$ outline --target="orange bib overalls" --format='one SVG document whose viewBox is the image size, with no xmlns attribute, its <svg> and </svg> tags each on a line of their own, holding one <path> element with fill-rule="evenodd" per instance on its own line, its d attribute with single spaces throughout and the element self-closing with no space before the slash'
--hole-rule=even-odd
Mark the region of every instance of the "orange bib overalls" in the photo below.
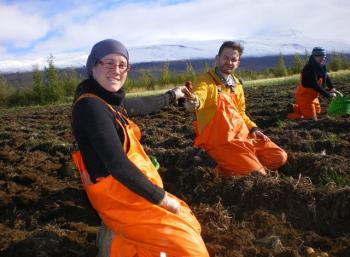
<svg viewBox="0 0 350 257">
<path fill-rule="evenodd" d="M 319 95 L 317 91 L 316 91 L 312 88 L 307 88 L 301 85 L 298 85 L 295 94 L 296 104 L 293 104 L 293 112 L 288 114 L 288 119 L 293 119 L 291 120 L 303 118 L 306 119 L 313 119 L 317 118 L 317 115 L 321 113 L 321 108 L 318 96 Z M 318 82 L 319 85 L 322 85 L 323 81 L 322 77 Z"/>
<path fill-rule="evenodd" d="M 259 139 L 254 139 L 250 137 L 249 131 L 237 108 L 237 96 L 233 93 L 218 93 L 217 108 L 216 114 L 213 118 L 203 129 L 198 135 L 195 140 L 195 145 L 204 149 L 211 157 L 217 161 L 219 171 L 226 175 L 248 175 L 253 171 L 258 171 L 265 174 L 265 168 L 272 169 L 277 169 L 285 163 L 287 158 L 287 153 L 270 140 L 266 141 Z"/>
<path fill-rule="evenodd" d="M 205 257 L 209 256 L 204 243 L 200 235 L 201 231 L 200 225 L 185 202 L 177 199 L 181 204 L 180 213 L 174 214 L 134 193 L 110 175 L 101 179 L 97 182 L 93 184 L 90 180 L 89 175 L 85 167 L 80 151 L 76 151 L 72 155 L 73 160 L 80 173 L 84 188 L 92 205 L 98 213 L 105 225 L 115 233 L 111 246 L 110 257 L 178 257 L 182 256 Z M 119 112 L 116 112 L 112 107 L 105 102 L 112 112 L 116 113 L 122 119 L 115 119 L 123 130 L 124 136 L 123 148 L 129 158 L 144 174 L 153 183 L 163 188 L 162 180 L 154 166 L 142 147 L 139 141 L 141 134 L 136 124 Z M 77 99 L 77 101 L 85 97 L 98 97 L 91 94 L 84 94 Z"/>
</svg>

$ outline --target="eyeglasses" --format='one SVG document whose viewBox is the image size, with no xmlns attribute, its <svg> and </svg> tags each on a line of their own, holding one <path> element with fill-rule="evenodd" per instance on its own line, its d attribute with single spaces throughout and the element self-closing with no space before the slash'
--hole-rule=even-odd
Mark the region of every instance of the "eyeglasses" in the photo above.
<svg viewBox="0 0 350 257">
<path fill-rule="evenodd" d="M 100 60 L 98 63 L 104 68 L 110 70 L 115 70 L 117 66 L 120 72 L 125 72 L 130 69 L 130 65 L 128 65 L 124 63 L 119 63 L 119 64 L 109 60 L 105 61 Z"/>
</svg>

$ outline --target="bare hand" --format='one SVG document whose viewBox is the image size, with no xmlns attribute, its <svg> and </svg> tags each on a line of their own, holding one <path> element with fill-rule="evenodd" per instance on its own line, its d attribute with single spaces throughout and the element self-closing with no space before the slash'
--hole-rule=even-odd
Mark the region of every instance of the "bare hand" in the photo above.
<svg viewBox="0 0 350 257">
<path fill-rule="evenodd" d="M 259 130 L 255 130 L 255 131 L 251 133 L 252 138 L 255 139 L 262 139 L 264 141 L 268 141 L 269 139 L 264 133 Z"/>
</svg>

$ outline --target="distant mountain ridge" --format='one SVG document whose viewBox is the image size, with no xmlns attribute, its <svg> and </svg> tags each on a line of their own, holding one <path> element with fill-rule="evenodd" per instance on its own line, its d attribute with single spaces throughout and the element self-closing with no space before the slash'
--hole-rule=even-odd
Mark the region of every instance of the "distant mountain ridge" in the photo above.
<svg viewBox="0 0 350 257">
<path fill-rule="evenodd" d="M 292 30 L 293 31 L 287 31 L 283 34 L 276 35 L 269 37 L 255 37 L 238 40 L 244 47 L 244 57 L 252 57 L 275 56 L 281 53 L 286 56 L 296 54 L 294 53 L 305 54 L 306 51 L 311 52 L 312 48 L 316 46 L 322 46 L 329 52 L 333 52 L 350 53 L 350 41 L 335 41 L 331 39 L 317 39 L 304 36 L 300 32 Z M 129 51 L 130 61 L 134 65 L 142 63 L 170 61 L 204 59 L 211 59 L 215 57 L 219 48 L 223 41 L 235 39 L 215 39 L 217 40 L 195 41 L 187 41 L 177 42 L 170 44 L 166 44 L 139 46 L 132 46 L 128 47 Z M 31 71 L 34 65 L 38 65 L 42 69 L 46 64 L 47 56 L 41 57 L 29 55 L 20 59 L 4 60 L 0 60 L 0 73 L 5 73 Z M 61 68 L 74 67 L 81 67 L 85 64 L 90 48 L 84 52 L 66 53 L 52 53 L 54 57 L 56 66 Z"/>
<path fill-rule="evenodd" d="M 204 71 L 205 66 L 214 67 L 214 58 L 208 58 L 206 59 L 183 60 L 171 61 L 163 61 L 151 62 L 137 63 L 132 65 L 132 69 L 129 73 L 129 78 L 138 78 L 143 70 L 146 70 L 156 78 L 160 76 L 163 67 L 166 62 L 169 66 L 169 71 L 176 73 L 185 73 L 187 64 L 191 64 L 196 73 L 199 74 Z M 243 70 L 260 71 L 269 68 L 275 67 L 279 59 L 279 55 L 274 55 L 272 56 L 252 57 L 246 56 L 248 57 L 243 56 L 240 65 L 239 70 Z M 19 72 L 3 74 L 2 76 L 7 80 L 9 84 L 19 88 L 29 86 L 32 84 L 33 75 L 31 71 L 29 72 Z M 86 72 L 85 67 L 72 68 L 83 78 L 82 79 L 86 77 Z M 286 66 L 291 66 L 294 55 L 283 55 Z M 71 68 L 67 69 L 59 69 L 59 72 L 63 73 Z M 346 54 L 346 58 L 350 59 L 350 54 Z M 301 54 L 302 59 L 306 57 Z"/>
</svg>

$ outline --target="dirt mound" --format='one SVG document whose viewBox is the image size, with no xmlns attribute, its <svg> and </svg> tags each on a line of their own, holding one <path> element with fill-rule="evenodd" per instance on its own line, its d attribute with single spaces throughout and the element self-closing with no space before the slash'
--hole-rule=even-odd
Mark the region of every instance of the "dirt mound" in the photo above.
<svg viewBox="0 0 350 257">
<path fill-rule="evenodd" d="M 349 137 L 350 117 L 328 117 L 324 114 L 318 122 L 308 121 L 287 121 L 284 107 L 291 101 L 294 87 L 277 87 L 247 88 L 248 110 L 252 118 L 275 142 L 283 147 L 289 154 L 288 163 L 278 171 L 271 171 L 267 177 L 259 176 L 224 178 L 215 173 L 215 164 L 206 154 L 192 146 L 194 135 L 192 125 L 192 116 L 179 107 L 172 106 L 159 113 L 135 119 L 143 132 L 142 143 L 148 153 L 156 156 L 161 166 L 160 172 L 167 190 L 187 201 L 202 224 L 203 236 L 211 256 L 285 257 L 307 256 L 306 247 L 312 247 L 318 255 L 325 251 L 330 256 L 343 257 L 350 256 L 350 142 Z M 100 222 L 98 216 L 90 205 L 81 186 L 80 179 L 69 158 L 73 140 L 70 130 L 70 111 L 68 106 L 38 108 L 20 108 L 1 113 L 0 121 L 0 256 L 96 256 L 95 237 Z M 335 86 L 349 96 L 349 84 Z M 322 106 L 325 111 L 327 102 L 322 102 Z"/>
</svg>

